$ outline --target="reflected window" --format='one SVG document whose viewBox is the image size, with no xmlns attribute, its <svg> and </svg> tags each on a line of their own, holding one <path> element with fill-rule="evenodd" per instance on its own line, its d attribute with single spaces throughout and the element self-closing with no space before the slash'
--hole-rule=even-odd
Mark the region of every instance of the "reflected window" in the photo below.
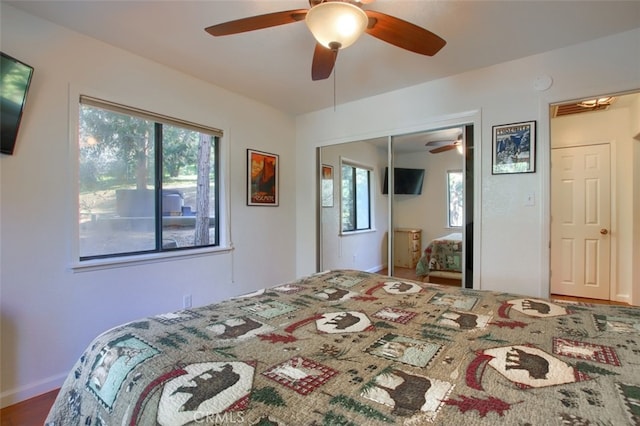
<svg viewBox="0 0 640 426">
<path fill-rule="evenodd" d="M 372 169 L 361 165 L 352 164 L 343 161 L 341 169 L 341 212 L 342 232 L 353 232 L 371 229 L 371 181 Z"/>
<path fill-rule="evenodd" d="M 447 202 L 448 210 L 447 215 L 448 221 L 447 226 L 451 228 L 456 227 L 462 227 L 463 223 L 463 174 L 461 170 L 447 171 Z"/>
</svg>

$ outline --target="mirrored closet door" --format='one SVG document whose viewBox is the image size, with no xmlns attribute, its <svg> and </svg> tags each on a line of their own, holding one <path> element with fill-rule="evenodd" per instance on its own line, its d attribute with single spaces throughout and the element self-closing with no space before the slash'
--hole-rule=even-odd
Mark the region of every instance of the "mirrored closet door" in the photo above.
<svg viewBox="0 0 640 426">
<path fill-rule="evenodd" d="M 318 149 L 318 177 L 320 197 L 318 211 L 318 260 L 319 270 L 346 268 L 377 272 L 395 277 L 472 287 L 472 260 L 473 246 L 471 237 L 473 217 L 473 125 L 455 127 L 325 146 Z"/>
</svg>

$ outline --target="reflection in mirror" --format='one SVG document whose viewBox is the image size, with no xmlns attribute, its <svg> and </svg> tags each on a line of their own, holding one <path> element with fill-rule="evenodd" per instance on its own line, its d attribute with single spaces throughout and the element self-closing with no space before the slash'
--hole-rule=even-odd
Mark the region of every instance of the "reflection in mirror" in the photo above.
<svg viewBox="0 0 640 426">
<path fill-rule="evenodd" d="M 378 272 L 387 266 L 385 236 L 388 225 L 388 210 L 387 201 L 381 190 L 381 174 L 387 162 L 386 137 L 379 140 L 361 141 L 322 147 L 320 151 L 320 161 L 324 169 L 332 168 L 333 203 L 320 208 L 321 270 L 336 269 L 357 269 Z"/>
<path fill-rule="evenodd" d="M 445 129 L 393 137 L 392 151 L 395 174 L 399 179 L 402 173 L 397 170 L 418 170 L 424 173 L 421 191 L 412 193 L 407 191 L 394 194 L 392 203 L 394 238 L 393 263 L 393 275 L 402 278 L 416 278 L 423 281 L 461 286 L 464 261 L 463 255 L 464 189 L 463 174 L 464 162 L 464 136 L 462 126 Z"/>
<path fill-rule="evenodd" d="M 325 146 L 319 149 L 319 172 L 320 188 L 325 187 L 321 200 L 329 200 L 329 170 L 334 171 L 331 177 L 333 202 L 320 201 L 319 270 L 346 268 L 364 270 L 402 278 L 461 286 L 464 274 L 465 260 L 464 230 L 467 217 L 471 220 L 473 198 L 469 198 L 466 187 L 473 188 L 472 170 L 470 183 L 466 180 L 465 163 L 465 139 L 471 126 L 453 128 Z M 354 218 L 367 217 L 354 224 Z M 466 171 L 470 163 L 467 157 Z"/>
</svg>

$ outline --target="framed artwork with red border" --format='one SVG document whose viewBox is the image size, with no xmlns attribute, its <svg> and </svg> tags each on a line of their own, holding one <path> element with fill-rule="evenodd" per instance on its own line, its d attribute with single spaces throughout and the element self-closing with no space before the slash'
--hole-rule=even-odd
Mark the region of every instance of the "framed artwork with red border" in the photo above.
<svg viewBox="0 0 640 426">
<path fill-rule="evenodd" d="M 333 207 L 334 204 L 333 199 L 333 190 L 334 192 L 333 183 L 333 166 L 322 164 L 322 207 Z"/>
<path fill-rule="evenodd" d="M 279 156 L 276 154 L 272 154 L 251 149 L 247 149 L 247 205 L 252 206 L 279 206 L 279 200 L 278 193 L 279 185 L 278 179 L 279 171 Z"/>
</svg>

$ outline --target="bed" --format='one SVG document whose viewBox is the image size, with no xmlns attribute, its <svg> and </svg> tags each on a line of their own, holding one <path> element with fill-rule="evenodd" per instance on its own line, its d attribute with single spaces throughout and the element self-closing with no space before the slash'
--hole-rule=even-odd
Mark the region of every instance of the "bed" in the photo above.
<svg viewBox="0 0 640 426">
<path fill-rule="evenodd" d="M 113 328 L 93 339 L 68 375 L 46 420 L 46 425 L 184 425 L 211 424 L 286 425 L 463 425 L 607 425 L 640 424 L 640 308 L 626 306 L 571 304 L 504 293 L 473 290 L 393 278 L 354 270 L 337 270 L 314 275 L 222 303 L 145 318 Z"/>
<path fill-rule="evenodd" d="M 453 283 L 451 281 L 455 280 L 458 284 L 461 283 L 462 275 L 463 238 L 461 233 L 452 233 L 445 236 L 433 239 L 426 247 L 422 256 L 419 260 L 416 266 L 416 275 L 421 278 L 428 277 L 429 282 Z"/>
</svg>

